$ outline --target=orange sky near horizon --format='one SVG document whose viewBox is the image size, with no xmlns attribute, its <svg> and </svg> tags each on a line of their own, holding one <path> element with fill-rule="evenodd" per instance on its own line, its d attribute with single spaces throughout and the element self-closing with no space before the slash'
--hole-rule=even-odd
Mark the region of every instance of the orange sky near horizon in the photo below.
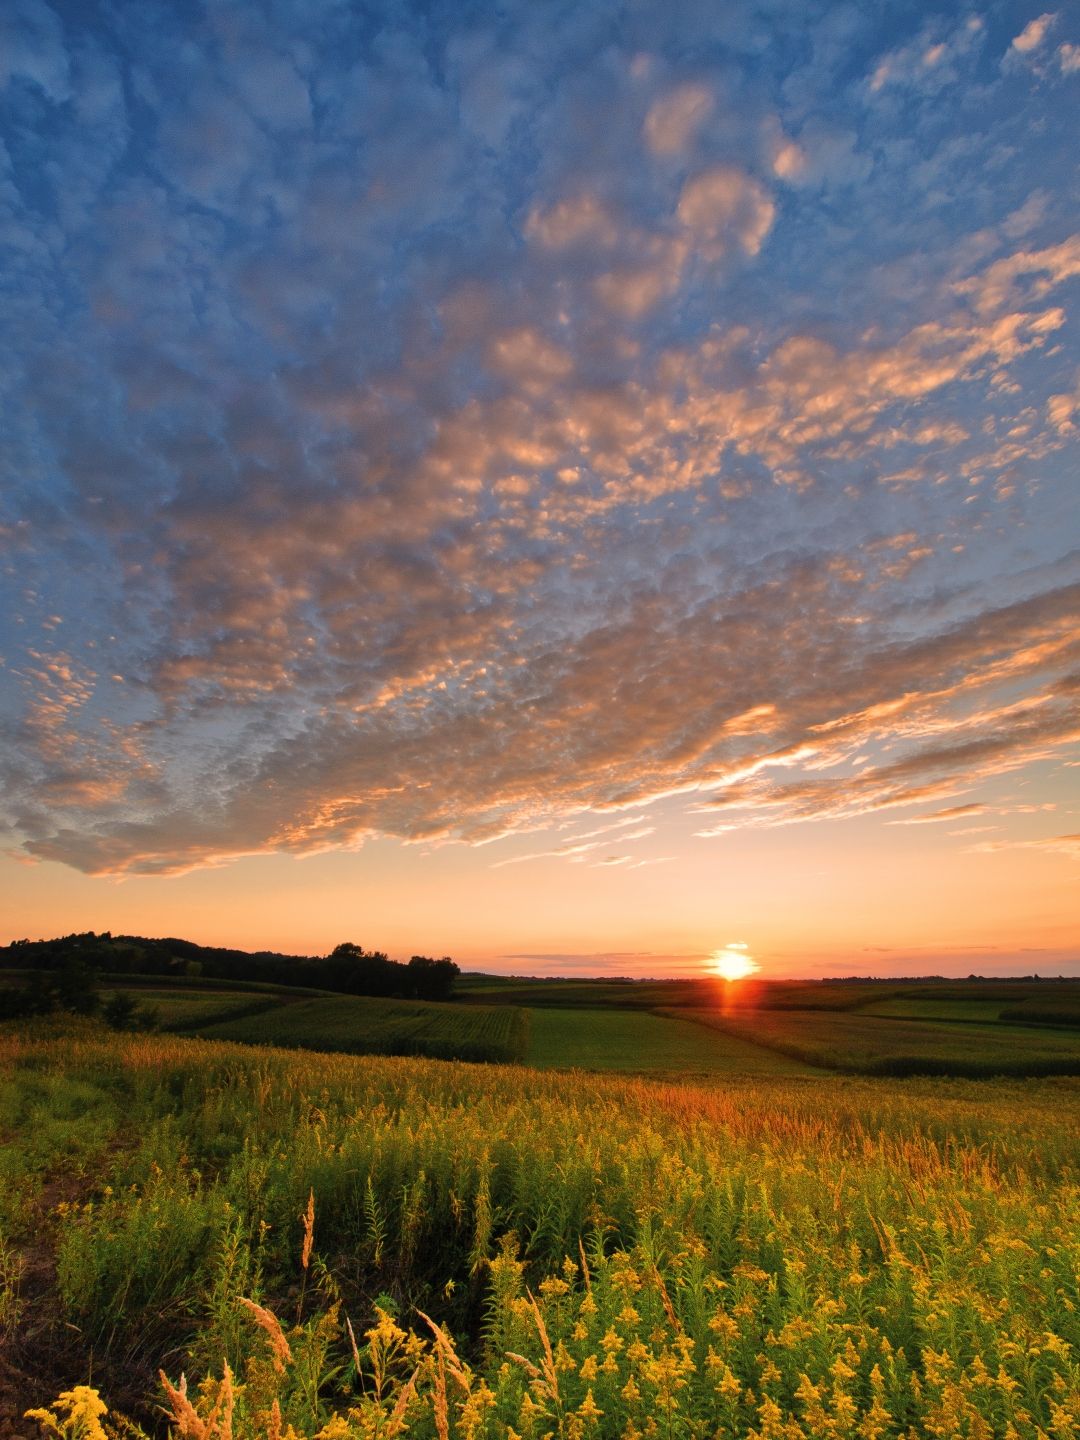
<svg viewBox="0 0 1080 1440">
<path fill-rule="evenodd" d="M 543 849 L 532 835 L 487 845 L 406 846 L 392 840 L 373 840 L 360 850 L 307 857 L 259 856 L 171 877 L 90 877 L 58 864 L 0 860 L 0 940 L 43 937 L 89 929 L 149 935 L 177 935 L 203 943 L 321 955 L 345 938 L 403 959 L 413 953 L 450 954 L 466 969 L 561 975 L 617 974 L 658 976 L 712 974 L 711 954 L 732 942 L 745 945 L 766 979 L 860 974 L 1080 974 L 1076 858 L 1038 848 L 977 849 L 978 837 L 950 836 L 938 826 L 888 826 L 870 817 L 685 841 L 677 813 L 655 816 L 656 831 L 641 842 L 639 867 L 575 863 L 555 854 L 503 865 L 509 850 L 523 856 Z M 678 843 L 678 858 L 663 856 Z"/>
</svg>

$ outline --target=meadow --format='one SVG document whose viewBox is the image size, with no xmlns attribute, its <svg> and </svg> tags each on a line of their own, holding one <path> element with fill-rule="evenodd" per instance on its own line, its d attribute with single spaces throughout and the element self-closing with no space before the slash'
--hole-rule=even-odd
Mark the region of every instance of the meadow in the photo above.
<svg viewBox="0 0 1080 1440">
<path fill-rule="evenodd" d="M 197 1440 L 500 1437 L 745 1437 L 750 1440 L 844 1437 L 1074 1437 L 1080 1424 L 1080 1147 L 1077 1080 L 877 1080 L 841 1075 L 734 1075 L 695 1084 L 386 1057 L 322 1055 L 157 1035 L 124 1036 L 70 1020 L 1 1038 L 0 1313 L 21 1398 L 72 1440 L 126 1433 L 125 1421 Z"/>
</svg>

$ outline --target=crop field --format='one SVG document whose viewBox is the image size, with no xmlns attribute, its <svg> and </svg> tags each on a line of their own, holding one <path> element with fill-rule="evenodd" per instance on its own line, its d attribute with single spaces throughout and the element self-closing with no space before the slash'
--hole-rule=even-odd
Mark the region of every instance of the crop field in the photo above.
<svg viewBox="0 0 1080 1440">
<path fill-rule="evenodd" d="M 592 1008 L 580 1009 L 537 1007 L 530 1012 L 527 1063 L 540 1069 L 561 1068 L 707 1076 L 739 1074 L 810 1074 L 807 1065 L 740 1037 L 704 1027 L 673 1012 L 670 1017 L 634 1010 Z"/>
<path fill-rule="evenodd" d="M 153 1012 L 158 1024 L 165 1029 L 194 1029 L 242 1014 L 260 1013 L 282 1003 L 277 997 L 241 991 L 233 993 L 211 990 L 142 987 L 136 988 L 118 986 L 105 988 L 104 1000 L 119 989 L 138 1004 Z"/>
<path fill-rule="evenodd" d="M 97 1440 L 96 1416 L 123 1434 L 124 1421 L 201 1439 L 419 1437 L 477 1440 L 651 1436 L 810 1440 L 820 1437 L 1074 1437 L 1080 1424 L 1080 1147 L 1077 1081 L 871 1080 L 853 1077 L 749 1077 L 703 1086 L 403 1059 L 299 1054 L 172 1037 L 107 1035 L 88 1024 L 0 1040 L 0 1118 L 6 1137 L 0 1191 L 0 1311 L 9 1357 L 0 1382 L 52 1415 L 68 1440 Z"/>
<path fill-rule="evenodd" d="M 997 1021 L 1006 1003 L 999 999 L 930 999 L 904 996 L 874 1002 L 864 1007 L 861 1013 L 870 1016 L 884 1016 L 897 1018 L 990 1023 Z"/>
<path fill-rule="evenodd" d="M 199 1033 L 209 1038 L 358 1054 L 419 1055 L 442 1059 L 509 1062 L 522 1060 L 527 1042 L 527 1016 L 519 1007 L 465 1006 L 338 995 L 276 1004 L 274 1008 L 200 1027 Z"/>
<path fill-rule="evenodd" d="M 1080 986 L 1075 982 L 978 981 L 960 982 L 750 982 L 730 989 L 715 981 L 537 981 L 468 976 L 462 997 L 446 1004 L 337 995 L 302 990 L 138 985 L 127 992 L 156 1015 L 162 1029 L 212 1038 L 359 1054 L 425 1055 L 434 1058 L 668 1075 L 796 1074 L 809 1067 L 872 1074 L 942 1073 L 964 1075 L 1080 1073 Z"/>
<path fill-rule="evenodd" d="M 673 1013 L 692 1016 L 701 1023 L 770 1048 L 815 1066 L 871 1074 L 947 1074 L 975 1076 L 1057 1074 L 1080 1075 L 1080 1032 L 1033 1025 L 978 1023 L 955 1015 L 936 1022 L 867 1013 L 727 1010 L 679 1011 Z"/>
</svg>

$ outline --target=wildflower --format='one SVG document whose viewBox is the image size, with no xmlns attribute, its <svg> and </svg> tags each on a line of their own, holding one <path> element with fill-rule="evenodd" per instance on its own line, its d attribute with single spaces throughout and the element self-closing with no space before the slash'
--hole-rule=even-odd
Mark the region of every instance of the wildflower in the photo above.
<svg viewBox="0 0 1080 1440">
<path fill-rule="evenodd" d="M 554 1357 L 555 1369 L 562 1371 L 573 1371 L 577 1369 L 577 1364 L 565 1347 L 564 1343 L 560 1340 L 555 1348 Z"/>
<path fill-rule="evenodd" d="M 88 1386 L 76 1386 L 72 1390 L 61 1393 L 49 1409 L 34 1409 L 26 1411 L 24 1418 L 37 1420 L 49 1429 L 52 1434 L 67 1440 L 107 1440 L 106 1433 L 100 1423 L 102 1417 L 107 1416 L 107 1408 L 96 1389 Z"/>
<path fill-rule="evenodd" d="M 729 1366 L 723 1364 L 723 1373 L 715 1383 L 716 1392 L 725 1400 L 736 1400 L 742 1391 L 742 1385 Z"/>
<path fill-rule="evenodd" d="M 316 1434 L 315 1440 L 348 1440 L 350 1433 L 350 1428 L 347 1421 L 339 1414 L 335 1414 Z"/>
<path fill-rule="evenodd" d="M 584 1419 L 594 1421 L 600 1418 L 604 1412 L 597 1407 L 594 1399 L 592 1389 L 587 1390 L 585 1398 L 578 1408 L 577 1414 Z"/>
</svg>

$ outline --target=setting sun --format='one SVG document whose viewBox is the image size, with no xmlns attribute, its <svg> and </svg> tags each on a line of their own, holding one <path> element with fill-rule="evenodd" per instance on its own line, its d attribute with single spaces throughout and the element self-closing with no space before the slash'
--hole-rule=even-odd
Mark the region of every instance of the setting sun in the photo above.
<svg viewBox="0 0 1080 1440">
<path fill-rule="evenodd" d="M 749 953 L 747 945 L 741 942 L 729 942 L 726 946 L 713 952 L 710 963 L 713 971 L 721 978 L 727 981 L 734 981 L 747 978 L 759 971 L 759 966 Z"/>
</svg>

